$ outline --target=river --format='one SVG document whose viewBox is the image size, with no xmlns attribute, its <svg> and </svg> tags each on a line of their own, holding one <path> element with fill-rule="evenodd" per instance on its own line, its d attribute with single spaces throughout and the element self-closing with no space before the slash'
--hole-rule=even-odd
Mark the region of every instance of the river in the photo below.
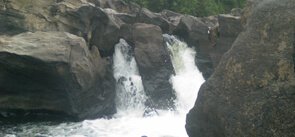
<svg viewBox="0 0 295 137">
<path fill-rule="evenodd" d="M 200 85 L 204 82 L 202 75 L 197 68 L 195 64 L 195 50 L 189 47 L 183 42 L 177 39 L 176 37 L 164 34 L 166 45 L 170 53 L 171 58 L 175 71 L 175 75 L 172 75 L 170 81 L 176 93 L 175 109 L 159 110 L 146 110 L 144 103 L 148 98 L 145 94 L 140 75 L 138 71 L 137 65 L 133 55 L 131 47 L 127 44 L 125 40 L 121 39 L 119 43 L 115 47 L 115 51 L 113 57 L 113 62 L 114 76 L 117 81 L 117 95 L 116 99 L 117 109 L 118 112 L 111 118 L 104 118 L 93 120 L 86 120 L 81 122 L 53 124 L 48 122 L 38 123 L 32 123 L 20 124 L 4 129 L 3 133 L 4 137 L 187 137 L 185 129 L 185 118 L 187 113 L 193 106 L 197 96 Z"/>
</svg>

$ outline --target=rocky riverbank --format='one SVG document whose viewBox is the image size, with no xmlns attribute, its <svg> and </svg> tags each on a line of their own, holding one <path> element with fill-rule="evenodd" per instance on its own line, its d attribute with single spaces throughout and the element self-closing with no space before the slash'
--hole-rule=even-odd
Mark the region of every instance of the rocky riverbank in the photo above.
<svg viewBox="0 0 295 137">
<path fill-rule="evenodd" d="M 210 77 L 219 63 L 221 56 L 228 50 L 239 33 L 242 29 L 240 17 L 235 14 L 221 15 L 201 18 L 180 14 L 165 10 L 159 13 L 154 13 L 135 4 L 127 4 L 122 1 L 116 0 L 107 1 L 101 0 L 49 0 L 45 1 L 17 0 L 0 1 L 0 115 L 2 119 L 14 118 L 26 119 L 30 116 L 39 116 L 44 117 L 55 116 L 63 118 L 69 117 L 77 120 L 90 119 L 112 115 L 116 112 L 115 101 L 115 82 L 112 70 L 112 58 L 115 44 L 119 42 L 119 38 L 124 38 L 133 48 L 135 57 L 146 93 L 151 100 L 145 104 L 156 108 L 173 108 L 174 90 L 169 82 L 170 76 L 174 73 L 168 51 L 165 46 L 162 34 L 172 34 L 186 41 L 190 47 L 197 49 L 196 63 L 206 79 Z"/>
</svg>

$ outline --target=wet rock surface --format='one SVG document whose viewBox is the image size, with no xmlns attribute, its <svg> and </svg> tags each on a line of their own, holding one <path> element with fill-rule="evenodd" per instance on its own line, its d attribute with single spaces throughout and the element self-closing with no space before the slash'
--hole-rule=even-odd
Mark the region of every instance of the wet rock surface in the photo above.
<svg viewBox="0 0 295 137">
<path fill-rule="evenodd" d="M 295 18 L 294 14 L 295 4 L 293 0 L 265 0 L 261 1 L 255 0 L 251 0 L 252 5 L 248 5 L 243 16 L 247 18 L 245 21 L 245 29 L 237 38 L 231 48 L 222 58 L 214 73 L 202 86 L 199 92 L 198 98 L 194 107 L 187 116 L 186 127 L 189 136 L 194 137 L 211 137 L 258 136 L 264 137 L 273 136 L 284 136 L 289 137 L 294 136 L 295 121 L 294 108 L 295 75 L 294 72 L 294 34 Z"/>
</svg>

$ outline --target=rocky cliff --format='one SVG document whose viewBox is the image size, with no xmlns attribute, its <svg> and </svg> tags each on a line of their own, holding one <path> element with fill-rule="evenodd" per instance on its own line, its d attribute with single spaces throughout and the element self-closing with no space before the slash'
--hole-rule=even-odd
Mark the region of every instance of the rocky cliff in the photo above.
<svg viewBox="0 0 295 137">
<path fill-rule="evenodd" d="M 112 58 L 115 44 L 119 42 L 119 38 L 124 38 L 132 47 L 146 93 L 150 99 L 146 104 L 151 107 L 162 108 L 173 108 L 174 92 L 169 81 L 170 77 L 174 73 L 169 55 L 163 40 L 162 34 L 166 33 L 175 35 L 185 40 L 189 45 L 197 50 L 196 62 L 206 79 L 213 73 L 222 55 L 230 48 L 232 43 L 241 30 L 241 21 L 238 16 L 228 15 L 223 15 L 201 18 L 180 14 L 165 10 L 160 13 L 154 13 L 135 4 L 125 2 L 118 0 L 52 0 L 42 1 L 20 0 L 2 0 L 0 4 L 0 102 L 0 118 L 19 117 L 33 116 L 47 114 L 64 117 L 69 117 L 80 120 L 105 116 L 109 116 L 116 112 L 114 99 L 116 95 L 115 90 L 115 82 L 112 72 Z M 228 27 L 232 25 L 237 27 Z"/>
<path fill-rule="evenodd" d="M 238 136 L 265 137 L 282 137 L 290 137 L 295 135 L 295 105 L 294 101 L 295 97 L 295 82 L 294 63 L 295 47 L 294 43 L 295 25 L 295 0 L 250 0 L 243 14 L 243 22 L 245 29 L 238 37 L 233 44 L 231 48 L 222 58 L 214 73 L 202 86 L 199 92 L 198 98 L 193 109 L 187 114 L 186 127 L 187 131 L 190 137 L 234 137 Z"/>
</svg>

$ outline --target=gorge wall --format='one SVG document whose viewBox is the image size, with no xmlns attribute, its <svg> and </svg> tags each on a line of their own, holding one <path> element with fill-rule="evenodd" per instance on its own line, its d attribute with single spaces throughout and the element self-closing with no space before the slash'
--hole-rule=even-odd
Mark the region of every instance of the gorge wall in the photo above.
<svg viewBox="0 0 295 137">
<path fill-rule="evenodd" d="M 42 1 L 20 0 L 2 0 L 0 4 L 0 105 L 0 119 L 6 119 L 25 118 L 29 115 L 34 118 L 44 114 L 47 118 L 48 114 L 63 118 L 67 117 L 78 120 L 109 116 L 116 112 L 114 99 L 115 95 L 115 81 L 111 67 L 115 44 L 119 42 L 119 38 L 124 38 L 133 49 L 140 74 L 143 79 L 143 85 L 150 100 L 146 103 L 149 107 L 162 108 L 173 108 L 174 92 L 169 82 L 170 76 L 174 74 L 170 58 L 162 37 L 164 33 L 172 34 L 186 41 L 190 47 L 197 49 L 196 63 L 206 79 L 213 73 L 222 55 L 230 48 L 232 43 L 242 29 L 240 16 L 223 15 L 201 18 L 181 14 L 166 10 L 159 13 L 154 13 L 135 4 L 127 4 L 119 0 L 54 0 Z M 228 27 L 232 25 L 237 27 Z"/>
<path fill-rule="evenodd" d="M 295 135 L 294 131 L 295 127 L 295 105 L 294 101 L 295 97 L 294 49 L 295 13 L 295 0 L 250 0 L 244 11 L 243 17 L 245 17 L 244 24 L 245 29 L 237 38 L 229 51 L 224 55 L 212 76 L 204 83 L 200 89 L 198 97 L 194 107 L 187 116 L 186 127 L 188 133 L 190 137 L 217 137 L 255 136 L 264 137 L 274 136 L 277 137 L 281 136 L 290 137 Z"/>
</svg>

